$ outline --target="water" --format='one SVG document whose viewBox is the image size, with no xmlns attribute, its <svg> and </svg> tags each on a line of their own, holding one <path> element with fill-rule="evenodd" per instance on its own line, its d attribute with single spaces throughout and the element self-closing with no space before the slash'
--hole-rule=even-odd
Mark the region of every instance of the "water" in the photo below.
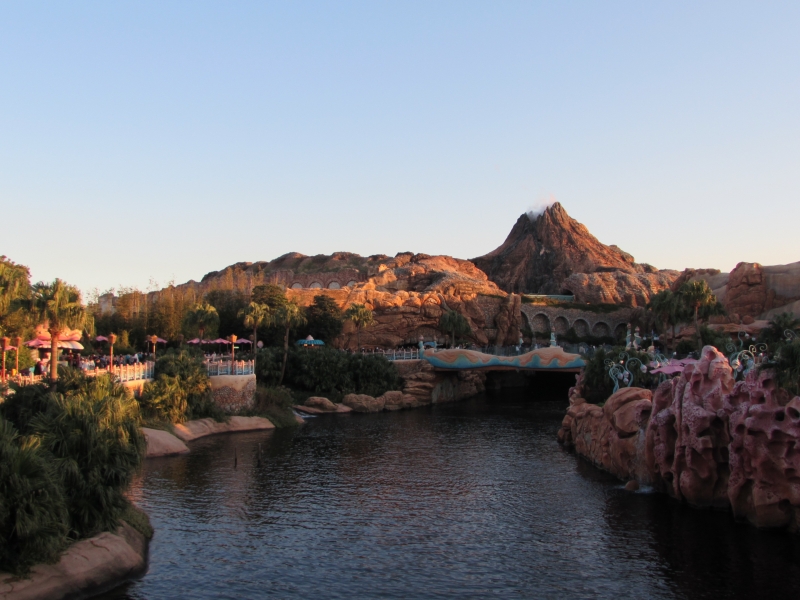
<svg viewBox="0 0 800 600">
<path fill-rule="evenodd" d="M 565 409 L 565 402 L 534 398 L 530 390 L 478 397 L 462 403 L 376 415 L 326 416 L 310 420 L 300 430 L 215 436 L 194 442 L 189 456 L 149 460 L 133 491 L 155 526 L 148 574 L 104 598 L 442 598 L 446 597 L 653 598 L 800 598 L 800 535 L 759 530 L 734 521 L 728 513 L 692 510 L 658 494 L 625 492 L 620 483 L 559 446 L 554 439 Z M 258 466 L 259 444 L 264 458 Z"/>
</svg>

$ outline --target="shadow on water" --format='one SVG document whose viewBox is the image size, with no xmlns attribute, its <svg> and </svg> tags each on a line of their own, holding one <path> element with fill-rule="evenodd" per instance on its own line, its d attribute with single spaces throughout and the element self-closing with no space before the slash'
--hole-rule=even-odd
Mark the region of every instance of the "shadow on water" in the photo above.
<svg viewBox="0 0 800 600">
<path fill-rule="evenodd" d="M 734 522 L 729 513 L 691 510 L 662 495 L 626 492 L 618 481 L 558 445 L 554 437 L 566 409 L 566 390 L 575 378 L 535 378 L 530 386 L 492 392 L 462 402 L 394 413 L 318 417 L 297 430 L 216 436 L 195 441 L 190 455 L 148 461 L 133 494 L 150 515 L 157 532 L 152 544 L 150 569 L 144 577 L 109 594 L 105 598 L 151 598 L 370 597 L 401 598 L 473 597 L 634 598 L 798 597 L 800 590 L 800 538 L 784 532 L 765 532 Z"/>
</svg>

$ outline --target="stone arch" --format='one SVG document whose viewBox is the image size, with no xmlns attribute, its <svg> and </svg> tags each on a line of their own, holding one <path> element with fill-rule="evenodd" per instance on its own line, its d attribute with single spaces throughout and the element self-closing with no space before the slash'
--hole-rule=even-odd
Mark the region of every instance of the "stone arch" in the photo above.
<svg viewBox="0 0 800 600">
<path fill-rule="evenodd" d="M 569 323 L 567 319 L 563 316 L 558 316 L 554 321 L 554 325 L 553 329 L 556 334 L 566 334 L 569 328 Z"/>
<path fill-rule="evenodd" d="M 551 329 L 550 320 L 546 314 L 542 313 L 538 313 L 530 320 L 530 324 L 531 328 L 534 333 L 540 333 L 549 332 Z"/>
<path fill-rule="evenodd" d="M 336 290 L 341 289 L 341 288 L 340 284 L 336 281 L 331 281 L 328 285 L 328 289 Z"/>
<path fill-rule="evenodd" d="M 296 282 L 291 285 L 291 289 L 302 289 L 303 287 L 302 283 Z"/>
<path fill-rule="evenodd" d="M 627 323 L 619 323 L 614 329 L 614 336 L 616 339 L 625 338 L 627 331 Z"/>
<path fill-rule="evenodd" d="M 358 283 L 354 280 L 350 280 L 347 284 L 347 287 L 354 288 L 357 284 Z"/>
<path fill-rule="evenodd" d="M 606 323 L 601 321 L 595 324 L 592 329 L 592 334 L 596 337 L 607 337 L 611 336 L 611 330 L 610 326 Z"/>
<path fill-rule="evenodd" d="M 319 289 L 323 288 L 323 286 L 320 282 L 316 281 L 314 283 L 313 281 L 309 287 L 312 289 Z"/>
<path fill-rule="evenodd" d="M 578 318 L 573 322 L 573 327 L 578 336 L 583 337 L 588 336 L 590 332 L 590 328 L 588 322 L 582 318 Z"/>
</svg>

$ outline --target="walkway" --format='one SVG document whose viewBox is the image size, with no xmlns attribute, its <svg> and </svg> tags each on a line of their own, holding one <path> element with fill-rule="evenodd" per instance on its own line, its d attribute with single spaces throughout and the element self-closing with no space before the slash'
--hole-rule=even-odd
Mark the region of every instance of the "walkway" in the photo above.
<svg viewBox="0 0 800 600">
<path fill-rule="evenodd" d="M 459 349 L 434 351 L 426 350 L 421 357 L 426 360 L 437 370 L 512 370 L 578 372 L 585 366 L 585 362 L 580 355 L 566 353 L 561 347 L 549 347 L 536 350 L 517 356 L 501 356 L 486 354 L 475 351 Z"/>
</svg>

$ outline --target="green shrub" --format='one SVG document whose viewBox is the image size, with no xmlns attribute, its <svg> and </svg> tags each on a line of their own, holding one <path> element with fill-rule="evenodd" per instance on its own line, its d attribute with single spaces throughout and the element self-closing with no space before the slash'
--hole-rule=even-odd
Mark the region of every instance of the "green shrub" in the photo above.
<svg viewBox="0 0 800 600">
<path fill-rule="evenodd" d="M 170 423 L 183 423 L 186 419 L 188 409 L 187 394 L 181 382 L 180 377 L 161 374 L 155 380 L 145 383 L 139 401 L 144 418 L 148 420 L 162 421 Z"/>
<path fill-rule="evenodd" d="M 267 417 L 277 428 L 295 426 L 298 424 L 291 406 L 296 403 L 291 392 L 288 388 L 282 386 L 278 387 L 270 387 L 258 386 L 256 392 L 253 413 Z"/>
<path fill-rule="evenodd" d="M 687 355 L 695 351 L 696 349 L 694 341 L 688 339 L 684 339 L 679 342 L 676 348 L 677 355 Z"/>
<path fill-rule="evenodd" d="M 54 562 L 67 542 L 67 512 L 65 499 L 51 457 L 41 450 L 37 440 L 33 438 L 20 438 L 10 422 L 0 419 L 0 571 L 7 571 L 24 576 L 32 564 Z"/>
<path fill-rule="evenodd" d="M 90 393 L 59 396 L 51 409 L 33 418 L 30 424 L 43 449 L 53 457 L 66 498 L 71 536 L 78 538 L 87 537 L 102 531 L 113 530 L 128 504 L 124 494 L 145 455 L 145 440 L 139 425 L 139 411 L 137 402 L 128 394 L 95 397 Z"/>
<path fill-rule="evenodd" d="M 121 519 L 123 520 L 140 533 L 147 539 L 152 539 L 154 532 L 154 530 L 150 522 L 149 517 L 145 512 L 131 503 L 130 502 L 122 514 Z"/>
<path fill-rule="evenodd" d="M 376 355 L 351 354 L 330 348 L 302 349 L 292 347 L 289 354 L 285 383 L 290 386 L 324 395 L 335 401 L 350 393 L 360 393 L 378 396 L 387 391 L 401 389 L 402 382 L 394 365 L 382 356 Z M 258 352 L 256 373 L 260 384 L 267 386 L 275 386 L 279 380 L 282 351 L 277 348 L 265 348 Z"/>
<path fill-rule="evenodd" d="M 170 350 L 160 356 L 156 362 L 154 372 L 155 379 L 153 383 L 145 386 L 142 398 L 142 407 L 146 417 L 173 422 L 182 422 L 187 419 L 212 418 L 218 421 L 223 421 L 227 418 L 223 411 L 214 403 L 209 376 L 201 354 L 185 350 Z"/>
<path fill-rule="evenodd" d="M 642 364 L 646 365 L 650 362 L 650 358 L 646 353 L 630 350 L 626 350 L 622 347 L 617 347 L 608 352 L 601 348 L 597 350 L 592 358 L 588 360 L 582 372 L 583 395 L 587 402 L 598 404 L 605 402 L 613 392 L 614 384 L 608 372 L 609 368 L 606 364 L 607 359 L 619 363 L 621 353 L 627 353 L 629 359 L 635 358 L 640 360 Z M 630 386 L 639 387 L 647 387 L 652 381 L 652 376 L 648 373 L 642 373 L 637 362 L 635 368 L 631 364 L 631 372 L 633 379 Z M 627 384 L 620 383 L 620 387 Z"/>
</svg>

